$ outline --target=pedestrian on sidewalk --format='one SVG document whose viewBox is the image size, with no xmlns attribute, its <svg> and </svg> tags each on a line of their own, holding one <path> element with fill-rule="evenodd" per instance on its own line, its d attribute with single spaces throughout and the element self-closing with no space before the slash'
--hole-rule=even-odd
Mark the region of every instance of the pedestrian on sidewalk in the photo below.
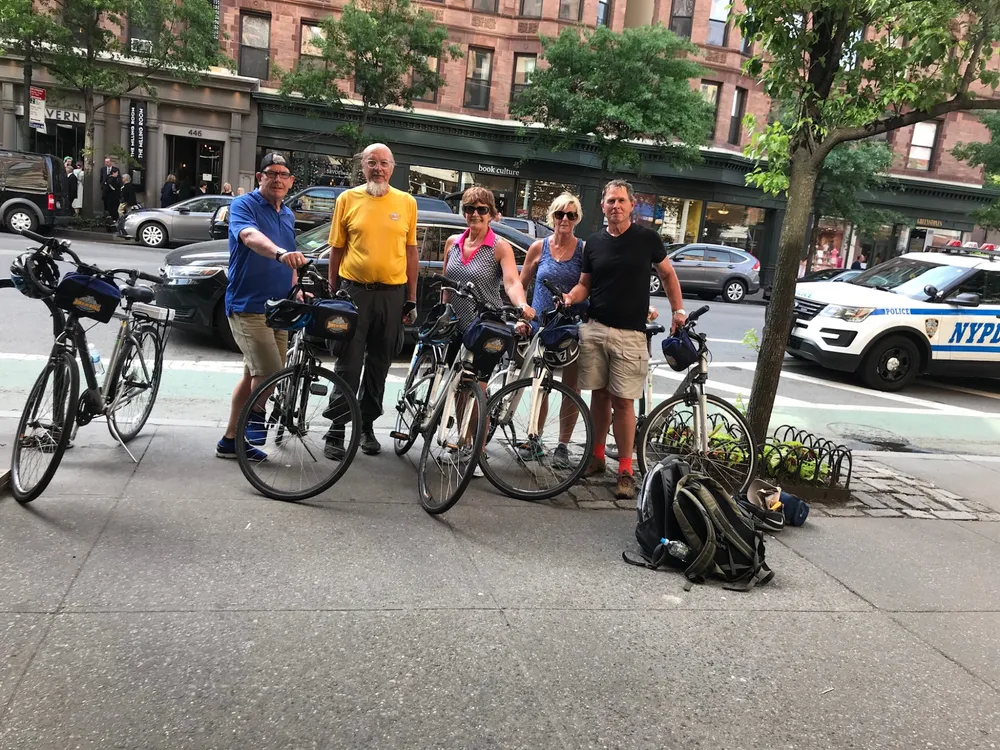
<svg viewBox="0 0 1000 750">
<path fill-rule="evenodd" d="M 160 207 L 165 208 L 169 207 L 179 201 L 179 190 L 177 184 L 177 177 L 173 174 L 168 174 L 160 192 Z"/>
<path fill-rule="evenodd" d="M 127 238 L 128 236 L 124 229 L 125 223 L 125 219 L 129 210 L 138 207 L 137 191 L 128 173 L 122 176 L 121 201 L 119 208 L 118 231 L 119 236 Z"/>
<path fill-rule="evenodd" d="M 109 175 L 105 178 L 102 190 L 102 197 L 105 210 L 107 215 L 106 219 L 108 232 L 116 231 L 119 209 L 119 205 L 121 201 L 121 178 L 118 166 L 112 166 Z"/>
<path fill-rule="evenodd" d="M 72 207 L 76 216 L 78 216 L 83 207 L 83 202 L 84 180 L 85 175 L 82 161 L 77 161 L 74 172 L 77 182 L 77 189 L 72 201 Z"/>
<path fill-rule="evenodd" d="M 374 434 L 374 422 L 381 414 L 386 379 L 404 324 L 412 324 L 416 318 L 416 291 L 418 268 L 418 251 L 416 243 L 417 208 L 414 197 L 389 185 L 395 164 L 392 153 L 386 145 L 376 142 L 365 149 L 360 159 L 366 183 L 344 192 L 337 198 L 330 234 L 329 280 L 332 289 L 338 284 L 350 294 L 358 309 L 359 317 L 356 332 L 337 361 L 336 370 L 359 396 L 362 419 L 362 451 L 369 455 L 379 454 L 381 446 Z M 344 455 L 345 426 L 334 424 L 326 435 L 325 455 L 332 460 L 341 460 Z M 330 415 L 340 411 L 331 397 Z"/>
<path fill-rule="evenodd" d="M 270 299 L 286 297 L 296 282 L 296 269 L 307 262 L 305 256 L 296 250 L 294 214 L 283 202 L 294 180 L 285 160 L 280 154 L 268 153 L 262 159 L 257 177 L 260 188 L 232 201 L 229 214 L 229 245 L 230 255 L 225 303 L 227 317 L 235 340 L 244 356 L 244 372 L 233 393 L 229 418 L 225 433 L 217 445 L 216 456 L 223 458 L 236 458 L 236 429 L 238 418 L 251 393 L 263 380 L 284 367 L 288 341 L 287 331 L 267 328 L 264 312 L 265 303 Z M 248 454 L 251 460 L 262 461 L 267 455 L 257 448 L 266 439 L 264 406 L 268 393 L 263 393 L 249 420 L 244 439 L 249 443 Z"/>
<path fill-rule="evenodd" d="M 671 330 L 675 330 L 686 321 L 680 286 L 660 237 L 654 230 L 630 221 L 635 202 L 632 186 L 624 180 L 616 179 L 608 182 L 603 191 L 602 208 L 608 226 L 587 238 L 579 283 L 564 297 L 565 304 L 577 304 L 589 298 L 588 322 L 580 328 L 579 387 L 592 392 L 591 411 L 597 443 L 585 476 L 601 475 L 606 471 L 605 435 L 612 424 L 619 455 L 619 472 L 615 495 L 619 499 L 633 499 L 636 495 L 632 464 L 636 422 L 634 401 L 642 395 L 648 366 L 645 329 L 649 308 L 649 275 L 651 266 L 655 266 L 673 310 Z"/>
</svg>

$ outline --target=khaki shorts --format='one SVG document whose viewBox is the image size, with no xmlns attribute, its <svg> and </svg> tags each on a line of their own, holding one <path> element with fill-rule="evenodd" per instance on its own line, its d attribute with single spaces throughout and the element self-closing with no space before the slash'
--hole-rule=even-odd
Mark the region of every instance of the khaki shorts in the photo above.
<svg viewBox="0 0 1000 750">
<path fill-rule="evenodd" d="M 244 357 L 245 370 L 253 377 L 266 377 L 276 372 L 284 367 L 287 353 L 288 339 L 288 332 L 267 327 L 264 314 L 244 313 L 233 313 L 228 319 L 233 336 Z"/>
<path fill-rule="evenodd" d="M 581 390 L 596 390 L 605 389 L 615 396 L 634 400 L 642 397 L 648 368 L 648 354 L 645 334 L 639 331 L 611 328 L 595 321 L 590 321 L 580 326 L 579 386 Z"/>
</svg>

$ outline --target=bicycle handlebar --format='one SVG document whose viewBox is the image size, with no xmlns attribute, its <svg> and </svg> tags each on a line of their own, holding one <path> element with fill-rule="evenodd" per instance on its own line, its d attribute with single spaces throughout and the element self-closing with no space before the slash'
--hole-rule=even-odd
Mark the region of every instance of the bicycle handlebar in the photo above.
<svg viewBox="0 0 1000 750">
<path fill-rule="evenodd" d="M 504 315 L 521 317 L 523 313 L 521 309 L 512 305 L 503 304 L 499 307 L 494 307 L 494 305 L 483 298 L 479 289 L 471 282 L 467 282 L 463 285 L 457 287 L 455 281 L 440 273 L 434 273 L 430 275 L 431 282 L 442 283 L 442 288 L 472 300 L 481 310 L 486 310 Z"/>
<path fill-rule="evenodd" d="M 142 280 L 157 284 L 165 283 L 166 279 L 160 276 L 149 274 L 132 268 L 119 268 L 104 270 L 94 265 L 84 262 L 76 252 L 71 249 L 67 243 L 54 238 L 47 238 L 29 230 L 22 230 L 21 235 L 39 243 L 45 249 L 58 260 L 63 254 L 68 255 L 76 266 L 95 275 L 110 276 L 125 274 L 130 276 L 129 285 L 134 285 L 136 280 Z"/>
<path fill-rule="evenodd" d="M 700 308 L 694 312 L 690 314 L 687 318 L 686 323 L 690 324 L 694 323 L 704 314 L 710 310 L 709 305 L 705 305 Z"/>
</svg>

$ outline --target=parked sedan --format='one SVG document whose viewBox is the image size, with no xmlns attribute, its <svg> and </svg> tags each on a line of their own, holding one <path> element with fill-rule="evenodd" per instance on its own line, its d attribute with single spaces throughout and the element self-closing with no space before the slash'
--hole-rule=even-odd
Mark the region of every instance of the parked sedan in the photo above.
<svg viewBox="0 0 1000 750">
<path fill-rule="evenodd" d="M 170 243 L 183 243 L 204 241 L 210 238 L 209 225 L 216 210 L 232 201 L 233 196 L 211 195 L 203 195 L 180 202 L 168 208 L 147 208 L 131 211 L 126 217 L 124 224 L 124 232 L 141 244 L 155 248 L 164 246 Z"/>
<path fill-rule="evenodd" d="M 217 240 L 188 246 L 168 253 L 159 272 L 168 280 L 157 288 L 157 304 L 175 310 L 174 326 L 181 329 L 216 335 L 230 349 L 236 348 L 224 311 L 224 298 L 227 282 L 229 255 L 227 240 Z M 440 273 L 443 267 L 445 242 L 450 236 L 463 232 L 466 226 L 463 218 L 453 213 L 419 211 L 418 216 L 417 239 L 420 255 L 420 277 L 418 281 L 418 308 L 423 315 L 439 300 L 437 288 L 422 282 L 429 273 Z M 325 275 L 329 250 L 327 242 L 330 226 L 328 222 L 296 236 L 297 249 L 317 261 L 317 266 Z M 532 239 L 509 227 L 493 222 L 493 230 L 512 244 L 518 265 L 522 264 Z"/>
<path fill-rule="evenodd" d="M 694 293 L 706 300 L 713 299 L 721 294 L 726 302 L 740 303 L 748 295 L 757 292 L 760 287 L 759 271 L 760 265 L 758 259 L 746 252 L 732 247 L 704 244 L 675 244 L 667 247 L 667 251 L 683 292 Z M 650 279 L 650 294 L 662 294 L 662 284 L 654 270 Z"/>
<path fill-rule="evenodd" d="M 820 270 L 807 274 L 798 280 L 797 283 L 804 283 L 822 281 L 845 282 L 850 280 L 862 273 L 862 270 L 852 269 L 829 268 Z M 772 286 L 768 285 L 764 287 L 763 296 L 765 300 L 770 300 L 772 293 Z"/>
</svg>

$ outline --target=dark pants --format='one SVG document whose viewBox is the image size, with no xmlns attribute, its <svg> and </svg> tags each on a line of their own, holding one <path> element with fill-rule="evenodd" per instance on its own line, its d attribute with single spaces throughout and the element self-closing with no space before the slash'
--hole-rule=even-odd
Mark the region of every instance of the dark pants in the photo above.
<svg viewBox="0 0 1000 750">
<path fill-rule="evenodd" d="M 340 288 L 348 292 L 358 309 L 359 317 L 356 331 L 341 353 L 336 365 L 336 372 L 342 376 L 353 391 L 358 393 L 363 425 L 371 425 L 383 412 L 382 404 L 386 379 L 392 361 L 397 352 L 397 344 L 403 326 L 402 315 L 406 294 L 406 285 L 382 289 L 368 289 L 363 286 L 343 281 Z"/>
</svg>

